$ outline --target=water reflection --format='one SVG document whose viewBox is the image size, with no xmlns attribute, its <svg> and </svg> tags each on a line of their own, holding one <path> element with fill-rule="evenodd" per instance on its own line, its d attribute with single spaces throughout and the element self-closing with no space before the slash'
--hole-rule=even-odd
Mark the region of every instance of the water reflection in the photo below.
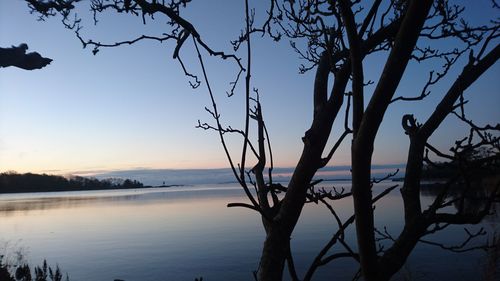
<svg viewBox="0 0 500 281">
<path fill-rule="evenodd" d="M 489 208 L 490 210 L 489 214 L 484 217 L 484 221 L 488 222 L 492 221 L 496 222 L 500 219 L 500 215 L 498 211 L 500 207 L 500 203 L 498 201 L 491 203 L 491 198 L 500 183 L 492 182 L 471 184 L 468 188 L 464 184 L 447 187 L 446 183 L 435 182 L 422 185 L 421 194 L 428 202 L 432 202 L 439 195 L 444 192 L 446 193 L 445 200 L 451 203 L 452 208 L 443 209 L 448 213 L 455 213 L 459 212 L 464 215 L 475 215 L 480 213 L 484 210 Z"/>
<path fill-rule="evenodd" d="M 128 200 L 132 200 L 137 199 L 140 195 L 122 195 L 124 196 L 119 196 L 99 197 L 95 196 L 83 197 L 65 197 L 45 198 L 22 200 L 18 200 L 3 202 L 0 205 L 0 216 L 14 215 L 11 213 L 18 211 L 24 211 L 39 210 L 63 208 L 73 208 L 78 206 L 91 204 L 99 202 L 110 202 Z"/>
<path fill-rule="evenodd" d="M 28 249 L 29 263 L 36 263 L 45 258 L 54 261 L 70 273 L 71 281 L 115 280 L 191 280 L 202 275 L 206 279 L 219 280 L 222 273 L 244 281 L 255 267 L 262 237 L 258 217 L 246 210 L 228 210 L 225 206 L 229 201 L 240 200 L 240 190 L 233 187 L 215 188 L 208 186 L 186 188 L 128 191 L 124 193 L 110 192 L 99 194 L 95 192 L 59 195 L 55 194 L 39 194 L 40 198 L 32 194 L 10 196 L 1 200 L 0 240 L 13 241 L 20 239 Z M 224 251 L 222 245 L 232 251 Z"/>
<path fill-rule="evenodd" d="M 252 280 L 252 271 L 257 268 L 264 235 L 258 215 L 248 209 L 226 208 L 227 202 L 245 202 L 242 190 L 234 185 L 206 185 L 197 186 L 119 191 L 100 191 L 0 195 L 0 241 L 20 241 L 28 250 L 29 263 L 35 264 L 44 259 L 56 262 L 69 273 L 72 281 L 92 281 L 121 279 L 129 281 L 138 280 L 150 281 L 159 280 L 190 280 L 202 276 L 204 280 Z M 451 254 L 426 245 L 420 245 L 412 254 L 404 271 L 394 280 L 404 280 L 405 276 L 425 276 L 421 280 L 472 279 L 481 273 L 484 253 L 479 252 L 469 253 L 465 255 Z M 301 275 L 306 270 L 315 254 L 322 248 L 336 230 L 334 219 L 326 209 L 313 205 L 307 205 L 292 238 L 293 251 L 296 257 L 297 269 Z M 398 233 L 403 218 L 401 197 L 397 191 L 376 203 L 377 227 L 386 226 L 392 233 Z M 321 268 L 318 272 L 315 280 L 331 280 L 333 275 L 338 280 L 350 280 L 358 268 L 354 261 L 343 260 Z M 433 237 L 439 241 L 461 241 L 463 232 L 461 226 Z M 353 213 L 351 199 L 347 198 L 334 203 L 342 219 Z M 430 202 L 438 190 L 424 189 L 423 202 Z M 346 233 L 352 243 L 355 239 L 354 228 L 349 228 Z M 491 226 L 495 228 L 499 221 L 490 221 Z M 348 191 L 350 185 L 342 184 Z M 393 184 L 388 182 L 385 187 Z"/>
<path fill-rule="evenodd" d="M 65 208 L 75 208 L 82 206 L 105 204 L 109 204 L 113 205 L 120 204 L 127 204 L 128 201 L 133 201 L 133 204 L 146 204 L 152 201 L 177 200 L 184 200 L 201 197 L 212 198 L 235 196 L 240 194 L 240 189 L 234 186 L 226 186 L 224 187 L 208 185 L 202 186 L 188 186 L 171 188 L 149 188 L 122 190 L 90 191 L 60 192 L 25 193 L 13 194 L 0 194 L 0 216 L 6 216 L 13 215 L 13 212 L 22 211 L 26 212 L 28 211 Z"/>
</svg>

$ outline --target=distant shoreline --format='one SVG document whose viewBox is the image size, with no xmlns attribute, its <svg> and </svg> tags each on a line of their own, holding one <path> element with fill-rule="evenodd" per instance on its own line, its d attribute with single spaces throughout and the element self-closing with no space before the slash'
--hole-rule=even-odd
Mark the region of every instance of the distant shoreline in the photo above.
<svg viewBox="0 0 500 281">
<path fill-rule="evenodd" d="M 13 172 L 0 173 L 0 194 L 28 193 L 47 192 L 95 191 L 104 190 L 123 190 L 149 188 L 165 188 L 186 186 L 185 182 L 179 182 L 179 178 L 172 176 L 171 180 L 171 184 L 166 184 L 164 180 L 162 184 L 150 184 L 146 185 L 136 180 L 126 179 L 120 177 L 100 178 L 75 176 L 65 177 L 58 175 L 37 174 L 31 173 L 20 174 Z M 335 178 L 324 178 L 318 177 L 317 180 L 321 180 L 324 184 L 340 184 L 353 181 L 350 177 Z M 230 181 L 210 182 L 210 179 L 205 183 L 189 183 L 189 179 L 187 185 L 198 184 L 239 184 L 235 181 Z M 422 185 L 426 187 L 433 186 L 440 179 L 423 179 Z M 289 179 L 285 177 L 277 177 L 274 182 L 285 184 Z M 386 180 L 401 183 L 404 178 L 400 177 L 389 179 Z M 384 177 L 374 177 L 381 179 Z"/>
<path fill-rule="evenodd" d="M 67 178 L 61 176 L 42 174 L 36 174 L 30 173 L 20 174 L 13 172 L 6 173 L 0 173 L 0 194 L 24 193 L 43 192 L 58 192 L 77 191 L 110 190 L 116 189 L 120 190 L 145 188 L 144 184 L 135 180 L 116 178 L 114 178 L 99 180 L 95 178 L 89 178 L 76 176 Z"/>
<path fill-rule="evenodd" d="M 10 194 L 33 193 L 57 192 L 90 191 L 97 191 L 116 190 L 120 190 L 143 189 L 164 188 L 183 187 L 188 186 L 186 185 L 185 185 L 174 184 L 172 185 L 150 186 L 137 187 L 107 188 L 95 188 L 79 189 L 75 188 L 65 189 L 55 189 L 57 188 L 43 190 L 37 189 L 29 190 L 31 189 L 25 190 L 26 189 L 20 190 L 11 190 L 5 191 L 0 189 L 0 195 L 5 194 Z"/>
</svg>

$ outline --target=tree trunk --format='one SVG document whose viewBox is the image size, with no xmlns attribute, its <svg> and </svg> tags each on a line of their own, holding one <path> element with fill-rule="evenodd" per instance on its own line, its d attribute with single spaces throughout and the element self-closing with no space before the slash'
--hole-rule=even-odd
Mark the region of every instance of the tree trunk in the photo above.
<svg viewBox="0 0 500 281">
<path fill-rule="evenodd" d="M 375 89 L 371 99 L 362 118 L 358 132 L 354 132 L 354 137 L 352 147 L 352 170 L 353 184 L 352 189 L 355 213 L 357 239 L 362 273 L 366 281 L 378 280 L 378 259 L 376 251 L 374 235 L 374 226 L 371 184 L 371 165 L 373 149 L 375 138 L 386 111 L 402 77 L 420 34 L 423 25 L 433 2 L 432 0 L 410 1 L 400 28 L 396 36 L 393 46 L 383 70 L 381 77 Z"/>
<path fill-rule="evenodd" d="M 328 75 L 325 74 L 325 67 L 329 73 L 329 64 L 322 63 L 318 67 L 314 90 L 314 96 L 315 104 L 313 121 L 311 127 L 305 134 L 303 138 L 304 146 L 301 157 L 288 184 L 288 189 L 280 204 L 279 209 L 271 222 L 264 222 L 267 234 L 257 276 L 259 281 L 269 280 L 276 281 L 282 280 L 282 274 L 290 243 L 290 237 L 299 218 L 306 199 L 307 190 L 310 186 L 311 181 L 317 170 L 322 167 L 323 161 L 322 155 L 331 132 L 333 123 L 342 105 L 344 92 L 349 76 L 349 67 L 342 68 L 336 75 L 330 98 L 326 100 L 327 92 Z"/>
<path fill-rule="evenodd" d="M 303 153 L 299 162 L 289 183 L 287 192 L 281 203 L 278 213 L 274 217 L 272 223 L 263 218 L 264 223 L 267 234 L 265 240 L 257 276 L 259 281 L 281 281 L 285 262 L 289 251 L 290 240 L 291 234 L 299 218 L 305 202 L 307 190 L 320 162 L 322 152 L 326 142 L 321 146 L 311 146 L 309 142 L 305 141 Z"/>
<path fill-rule="evenodd" d="M 355 221 L 357 241 L 360 257 L 360 264 L 365 280 L 376 280 L 372 278 L 377 274 L 377 259 L 374 232 L 374 224 L 372 204 L 372 195 L 370 183 L 371 167 L 371 158 L 373 150 L 373 144 L 370 146 L 365 146 L 361 143 L 354 140 L 352 146 L 352 190 L 355 215 Z"/>
<path fill-rule="evenodd" d="M 257 280 L 262 281 L 275 281 L 282 280 L 285 261 L 286 260 L 288 251 L 290 238 L 278 225 L 268 227 L 268 232 L 265 240 L 261 258 L 257 275 Z"/>
<path fill-rule="evenodd" d="M 378 265 L 379 265 L 376 280 L 381 281 L 390 280 L 391 277 L 398 272 L 405 263 L 408 257 L 426 230 L 428 223 L 421 217 L 417 217 L 412 222 L 406 224 L 401 234 L 391 247 L 384 254 L 380 259 Z"/>
</svg>

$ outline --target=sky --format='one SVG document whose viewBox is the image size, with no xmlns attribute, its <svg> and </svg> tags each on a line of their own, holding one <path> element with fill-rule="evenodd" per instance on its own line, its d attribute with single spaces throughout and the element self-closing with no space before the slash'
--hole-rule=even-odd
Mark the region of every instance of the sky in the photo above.
<svg viewBox="0 0 500 281">
<path fill-rule="evenodd" d="M 211 105 L 204 83 L 196 90 L 191 89 L 177 61 L 172 60 L 173 45 L 169 42 L 163 43 L 145 41 L 129 46 L 101 50 L 95 57 L 90 48 L 84 49 L 72 31 L 65 29 L 57 16 L 41 22 L 31 13 L 23 0 L 0 1 L 0 47 L 27 43 L 30 49 L 54 60 L 49 66 L 40 70 L 28 71 L 15 68 L 0 68 L 0 172 L 9 171 L 63 174 L 90 174 L 106 171 L 142 169 L 198 169 L 229 167 L 216 133 L 194 128 L 199 120 L 213 122 L 203 107 Z M 292 167 L 298 162 L 302 148 L 301 138 L 310 125 L 312 118 L 312 92 L 314 73 L 298 74 L 298 66 L 303 63 L 291 49 L 287 40 L 276 44 L 267 38 L 254 37 L 251 87 L 258 88 L 273 149 L 275 166 Z M 229 41 L 237 38 L 244 23 L 243 1 L 228 1 L 194 1 L 184 13 L 185 18 L 193 22 L 206 42 L 216 49 L 232 52 Z M 397 103 L 390 107 L 377 137 L 373 163 L 384 164 L 405 163 L 408 140 L 400 125 L 402 114 L 413 113 L 420 122 L 427 118 L 451 82 L 447 80 L 435 87 L 431 96 L 421 103 Z M 160 17 L 143 25 L 140 17 L 107 13 L 99 17 L 98 25 L 94 26 L 88 8 L 88 1 L 83 1 L 79 14 L 83 20 L 82 36 L 105 43 L 130 39 L 142 34 L 159 35 L 164 32 L 165 19 Z M 224 124 L 242 128 L 244 115 L 243 88 L 238 87 L 235 96 L 228 99 L 226 93 L 237 69 L 232 62 L 206 57 L 208 72 L 221 111 Z M 498 62 L 466 93 L 470 100 L 467 108 L 469 116 L 481 124 L 496 123 L 500 120 L 499 67 Z M 416 95 L 427 78 L 428 65 L 412 62 L 395 95 Z M 446 150 L 453 145 L 454 140 L 467 135 L 467 129 L 452 118 L 448 118 L 431 141 L 436 146 Z M 472 22 L 499 16 L 490 8 L 490 1 L 483 0 L 467 8 Z M 366 60 L 365 78 L 376 81 L 383 64 L 384 54 Z M 349 137 L 329 165 L 350 165 Z M 187 45 L 181 53 L 191 72 L 201 74 L 192 46 Z M 236 137 L 229 140 L 230 149 L 238 160 L 242 140 Z M 335 123 L 329 148 L 342 132 L 343 118 Z M 449 77 L 458 76 L 455 70 Z"/>
</svg>

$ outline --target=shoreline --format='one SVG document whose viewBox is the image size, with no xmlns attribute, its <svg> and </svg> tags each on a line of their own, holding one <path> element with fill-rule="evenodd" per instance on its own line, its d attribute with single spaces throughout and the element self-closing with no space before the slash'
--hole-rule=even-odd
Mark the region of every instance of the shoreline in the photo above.
<svg viewBox="0 0 500 281">
<path fill-rule="evenodd" d="M 61 189 L 57 188 L 51 189 L 43 189 L 43 190 L 35 188 L 19 190 L 20 189 L 13 190 L 9 190 L 5 191 L 0 189 L 0 195 L 7 194 L 35 193 L 57 192 L 61 192 L 94 191 L 99 191 L 118 190 L 116 191 L 124 190 L 139 189 L 137 190 L 143 189 L 162 188 L 183 187 L 188 185 L 172 184 L 174 185 L 147 186 L 139 187 L 126 187 L 94 188 L 69 188 Z"/>
</svg>

